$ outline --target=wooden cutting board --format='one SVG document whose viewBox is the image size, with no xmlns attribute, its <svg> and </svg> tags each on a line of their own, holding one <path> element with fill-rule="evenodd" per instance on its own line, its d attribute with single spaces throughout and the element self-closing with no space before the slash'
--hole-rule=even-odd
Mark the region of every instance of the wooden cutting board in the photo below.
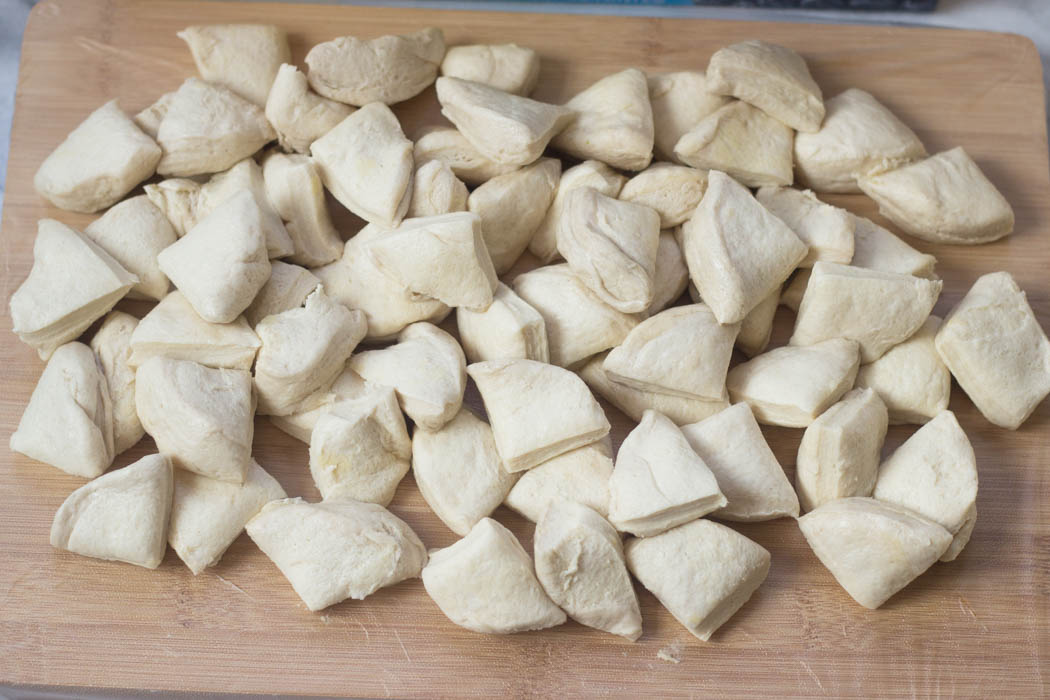
<svg viewBox="0 0 1050 700">
<path fill-rule="evenodd" d="M 275 567 L 242 535 L 216 567 L 194 578 L 171 551 L 156 572 L 54 551 L 47 540 L 55 508 L 83 481 L 4 450 L 0 456 L 0 683 L 236 692 L 429 697 L 461 695 L 508 697 L 559 695 L 696 696 L 1045 696 L 1048 691 L 1050 568 L 1050 404 L 1045 402 L 1021 430 L 1011 433 L 989 425 L 955 386 L 952 403 L 977 452 L 980 469 L 979 519 L 971 543 L 955 563 L 937 565 L 876 612 L 855 604 L 814 557 L 791 519 L 735 527 L 773 552 L 772 570 L 764 586 L 707 644 L 694 639 L 639 585 L 645 635 L 635 644 L 570 623 L 554 630 L 500 637 L 475 634 L 454 626 L 440 613 L 417 579 L 318 613 L 308 612 Z M 1050 327 L 1050 204 L 1043 87 L 1039 59 L 1032 42 L 1018 36 L 945 30 L 234 3 L 110 0 L 45 1 L 34 9 L 25 35 L 2 224 L 4 298 L 0 353 L 4 382 L 0 406 L 0 442 L 7 444 L 43 365 L 11 332 L 6 302 L 29 271 L 36 220 L 47 215 L 81 228 L 92 218 L 52 209 L 32 191 L 32 176 L 45 155 L 90 111 L 115 96 L 128 111 L 139 110 L 195 72 L 189 53 L 174 32 L 190 23 L 271 22 L 287 28 L 297 62 L 313 44 L 347 33 L 367 37 L 438 25 L 451 43 L 512 41 L 538 49 L 544 62 L 537 98 L 558 103 L 601 76 L 631 65 L 650 71 L 703 68 L 715 48 L 755 36 L 802 51 L 827 96 L 854 85 L 873 93 L 916 130 L 932 153 L 963 144 L 1011 202 L 1017 215 L 1016 234 L 1003 241 L 974 248 L 916 245 L 935 254 L 946 286 L 936 313 L 944 314 L 982 273 L 1006 268 L 1018 278 L 1045 329 Z M 318 498 L 307 470 L 307 447 L 259 420 L 255 456 L 294 495 Z M 392 510 L 413 526 L 430 548 L 448 545 L 456 538 L 428 510 L 410 476 L 401 486 Z M 440 119 L 431 90 L 397 108 L 407 133 Z M 790 478 L 801 430 L 765 430 Z M 531 524 L 502 508 L 495 514 L 531 548 Z M 871 202 L 854 195 L 833 200 L 859 213 L 872 215 Z M 121 467 L 153 449 L 148 439 L 116 461 Z M 610 408 L 617 445 L 632 425 Z M 891 428 L 888 451 L 915 428 Z M 778 331 L 782 336 L 792 317 L 782 308 Z"/>
</svg>

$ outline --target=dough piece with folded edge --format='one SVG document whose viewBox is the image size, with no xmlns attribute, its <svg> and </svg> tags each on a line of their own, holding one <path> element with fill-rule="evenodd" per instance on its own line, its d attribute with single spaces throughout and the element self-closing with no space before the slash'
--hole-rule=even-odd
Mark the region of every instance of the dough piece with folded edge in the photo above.
<svg viewBox="0 0 1050 700">
<path fill-rule="evenodd" d="M 707 116 L 729 102 L 730 98 L 720 95 L 714 95 L 707 91 L 706 77 L 703 71 L 682 71 L 648 75 L 649 94 L 655 130 L 654 151 L 657 158 L 667 161 L 678 162 L 673 149 L 681 137 Z"/>
<path fill-rule="evenodd" d="M 609 496 L 609 480 L 614 469 L 611 441 L 607 436 L 600 440 L 557 456 L 523 473 L 507 494 L 504 504 L 533 522 L 538 522 L 550 504 L 558 500 L 567 500 L 582 504 L 604 517 L 608 516 Z"/>
<path fill-rule="evenodd" d="M 414 175 L 412 190 L 412 196 L 406 216 L 410 218 L 429 216 L 466 211 L 469 194 L 465 184 L 459 179 L 447 163 L 434 159 L 417 165 Z"/>
<path fill-rule="evenodd" d="M 267 197 L 283 220 L 295 251 L 286 257 L 289 262 L 309 267 L 324 265 L 338 259 L 342 255 L 343 242 L 333 225 L 326 205 L 323 186 L 316 166 L 311 159 L 303 155 L 287 155 L 277 152 L 270 152 L 263 162 L 263 174 Z"/>
<path fill-rule="evenodd" d="M 131 465 L 101 476 L 72 492 L 57 511 L 51 528 L 50 541 L 53 547 L 93 558 L 123 562 L 155 570 L 163 559 L 166 547 L 166 536 L 172 504 L 173 478 L 171 462 L 164 454 L 147 455 Z"/>
<path fill-rule="evenodd" d="M 110 208 L 104 215 L 87 226 L 83 233 L 109 254 L 129 272 L 137 276 L 139 281 L 128 293 L 129 298 L 154 300 L 158 301 L 166 295 L 170 286 L 169 280 L 159 268 L 156 257 L 162 250 L 175 242 L 177 237 L 166 216 L 142 194 L 124 201 Z"/>
<path fill-rule="evenodd" d="M 280 66 L 292 61 L 287 37 L 283 29 L 276 26 L 263 24 L 215 24 L 191 26 L 175 34 L 188 45 L 199 73 L 204 80 L 227 88 L 242 97 L 260 106 L 264 106 Z"/>
<path fill-rule="evenodd" d="M 354 111 L 352 107 L 318 95 L 310 89 L 307 77 L 294 65 L 285 62 L 278 69 L 265 101 L 265 115 L 276 132 L 280 146 L 287 151 L 307 154 L 312 143 L 336 126 Z"/>
<path fill-rule="evenodd" d="M 706 641 L 745 604 L 766 578 L 770 565 L 770 553 L 755 542 L 725 526 L 705 519 L 699 519 L 653 537 L 628 539 L 624 548 L 628 568 L 676 619 L 697 638 Z"/>
<path fill-rule="evenodd" d="M 137 443 L 144 436 L 144 430 L 138 416 L 135 401 L 135 369 L 130 365 L 131 340 L 139 322 L 135 317 L 121 311 L 112 311 L 105 319 L 89 343 L 97 358 L 105 376 L 111 403 L 111 411 L 113 426 L 113 455 L 119 455 Z"/>
<path fill-rule="evenodd" d="M 247 533 L 287 579 L 310 611 L 318 611 L 347 599 L 361 600 L 382 588 L 419 575 L 427 559 L 425 547 L 408 525 L 381 506 L 342 498 L 309 503 L 299 497 L 268 502 L 245 526 Z"/>
<path fill-rule="evenodd" d="M 257 294 L 251 305 L 244 311 L 244 317 L 253 328 L 265 317 L 300 307 L 321 282 L 318 278 L 305 268 L 274 259 L 271 263 L 271 274 L 269 279 Z"/>
<path fill-rule="evenodd" d="M 809 190 L 799 190 L 783 187 L 761 187 L 755 197 L 769 211 L 787 224 L 792 230 L 809 248 L 807 256 L 799 263 L 799 267 L 810 267 L 817 261 L 849 264 L 854 254 L 854 241 L 855 217 L 845 210 L 822 202 Z"/>
<path fill-rule="evenodd" d="M 672 231 L 661 231 L 657 250 L 653 286 L 653 298 L 645 312 L 646 316 L 652 316 L 662 311 L 682 296 L 688 285 L 688 270 L 681 249 Z"/>
<path fill-rule="evenodd" d="M 685 166 L 658 162 L 651 165 L 626 182 L 617 198 L 622 200 L 650 207 L 660 215 L 660 229 L 668 229 L 677 226 L 688 220 L 701 200 L 706 186 L 706 172 Z"/>
<path fill-rule="evenodd" d="M 468 362 L 477 362 L 489 360 L 527 359 L 545 362 L 549 361 L 548 342 L 544 318 L 537 311 L 503 283 L 498 283 L 490 306 L 484 312 L 473 311 L 465 307 L 459 307 L 456 312 L 456 320 L 461 344 Z"/>
<path fill-rule="evenodd" d="M 866 218 L 850 214 L 854 224 L 854 252 L 851 264 L 857 267 L 912 275 L 925 278 L 936 279 L 934 268 L 937 262 L 934 256 L 920 252 L 889 231 Z"/>
<path fill-rule="evenodd" d="M 535 87 L 540 73 L 540 60 L 536 50 L 511 43 L 486 45 L 482 44 L 455 46 L 448 49 L 441 63 L 441 75 L 485 84 L 512 94 L 529 95 Z"/>
<path fill-rule="evenodd" d="M 517 170 L 519 165 L 498 162 L 482 154 L 458 129 L 445 126 L 427 126 L 416 133 L 414 148 L 414 158 L 417 168 L 431 160 L 436 160 L 449 166 L 455 175 L 468 185 L 474 186 L 482 184 L 491 178 Z"/>
<path fill-rule="evenodd" d="M 431 552 L 429 561 L 422 571 L 423 584 L 429 596 L 453 623 L 476 632 L 491 634 L 506 634 L 547 628 L 563 624 L 567 617 L 550 599 L 537 579 L 531 558 L 509 530 L 491 518 L 482 518 L 467 535 L 449 547 Z"/>
<path fill-rule="evenodd" d="M 735 346 L 749 357 L 753 357 L 764 351 L 768 345 L 771 337 L 776 311 L 781 298 L 781 290 L 777 289 L 764 299 L 749 312 L 740 323 L 740 330 L 736 337 Z"/>
</svg>

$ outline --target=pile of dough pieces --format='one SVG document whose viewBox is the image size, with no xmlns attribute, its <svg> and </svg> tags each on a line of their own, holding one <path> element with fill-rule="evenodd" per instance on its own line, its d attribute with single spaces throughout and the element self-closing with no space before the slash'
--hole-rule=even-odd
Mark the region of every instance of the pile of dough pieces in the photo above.
<svg viewBox="0 0 1050 700">
<path fill-rule="evenodd" d="M 930 315 L 942 289 L 932 258 L 877 224 L 819 200 L 813 193 L 864 192 L 906 234 L 934 243 L 981 244 L 1012 232 L 1013 210 L 961 147 L 930 156 L 915 134 L 872 95 L 854 87 L 826 100 L 797 52 L 759 40 L 716 51 L 705 70 L 648 75 L 634 68 L 604 77 L 560 106 L 530 99 L 541 69 L 536 51 L 510 44 L 446 47 L 440 29 L 369 39 L 342 37 L 311 48 L 305 74 L 292 64 L 284 31 L 268 25 L 192 26 L 181 33 L 201 73 L 132 117 L 111 101 L 90 114 L 42 164 L 34 181 L 39 194 L 61 209 L 104 213 L 82 232 L 51 219 L 40 220 L 31 273 L 10 300 L 14 331 L 47 362 L 10 448 L 89 481 L 70 495 L 53 519 L 52 545 L 84 555 L 157 568 L 169 544 L 195 575 L 215 564 L 244 529 L 313 611 L 419 576 L 435 604 L 454 624 L 483 633 L 513 633 L 575 621 L 635 641 L 643 631 L 632 575 L 692 633 L 705 641 L 760 587 L 770 567 L 770 552 L 723 523 L 795 518 L 816 555 L 857 603 L 874 609 L 937 561 L 958 557 L 975 527 L 978 472 L 971 444 L 948 406 L 952 375 L 989 422 L 1016 430 L 1050 391 L 1050 343 L 1009 272 L 984 275 L 943 319 Z M 289 496 L 252 456 L 256 414 L 303 442 L 320 503 Z M 409 470 L 431 510 L 461 540 L 432 552 L 388 507 Z M 431 86 L 448 121 L 407 137 L 391 107 Z M 765 440 L 760 425 L 803 428 L 794 488 Z M 536 524 L 532 556 L 492 514 L 502 503 Z M 609 423 L 596 394 L 637 422 L 613 457 Z M 789 344 L 767 350 L 775 311 L 783 303 L 798 312 Z M 325 191 L 366 224 L 346 242 L 332 224 Z M 158 452 L 107 474 L 113 460 L 149 433 Z M 889 423 L 921 426 L 884 460 L 880 455 Z M 157 302 L 141 319 L 111 308 L 124 296 Z M 469 376 L 483 399 L 487 421 L 462 404 Z M 506 276 L 527 249 L 541 266 Z M 458 339 L 437 326 L 453 313 Z M 88 345 L 76 340 L 101 319 Z"/>
</svg>

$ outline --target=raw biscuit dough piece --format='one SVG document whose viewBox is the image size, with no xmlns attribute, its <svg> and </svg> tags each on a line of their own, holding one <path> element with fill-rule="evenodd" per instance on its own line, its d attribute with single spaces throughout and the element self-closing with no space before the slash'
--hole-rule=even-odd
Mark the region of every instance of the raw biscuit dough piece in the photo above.
<svg viewBox="0 0 1050 700">
<path fill-rule="evenodd" d="M 639 424 L 626 437 L 620 447 L 610 481 L 609 521 L 619 530 L 641 537 L 652 536 L 726 506 L 727 500 L 720 490 L 713 473 L 689 444 L 682 432 L 670 419 L 652 410 L 646 410 Z"/>
<path fill-rule="evenodd" d="M 708 187 L 700 204 L 690 219 L 682 226 L 683 248 L 691 279 L 721 324 L 739 323 L 758 304 L 779 288 L 807 253 L 807 247 L 789 227 L 766 210 L 745 187 L 722 172 L 710 171 L 708 178 Z"/>
<path fill-rule="evenodd" d="M 544 318 L 537 311 L 503 283 L 498 283 L 491 305 L 484 311 L 480 312 L 461 307 L 457 309 L 456 320 L 459 336 L 467 361 L 472 363 L 489 360 L 529 359 L 549 363 L 548 342 Z"/>
<path fill-rule="evenodd" d="M 852 598 L 866 608 L 876 609 L 934 564 L 950 545 L 953 536 L 940 525 L 904 508 L 870 498 L 856 497 L 832 501 L 801 517 L 798 522 L 803 535 L 818 558 Z"/>
<path fill-rule="evenodd" d="M 490 515 L 504 500 L 519 475 L 504 471 L 489 425 L 478 418 L 468 408 L 462 408 L 457 415 L 436 432 L 417 427 L 412 438 L 411 451 L 413 475 L 426 503 L 448 528 L 460 536 L 466 536 L 481 519 Z"/>
<path fill-rule="evenodd" d="M 793 180 L 792 163 L 793 131 L 776 119 L 745 102 L 735 101 L 722 107 L 702 120 L 682 137 L 675 146 L 676 159 L 694 168 L 713 169 L 725 172 L 748 187 L 791 185 Z"/>
<path fill-rule="evenodd" d="M 286 259 L 290 262 L 308 267 L 316 267 L 338 260 L 342 253 L 343 243 L 331 220 L 325 201 L 323 185 L 315 163 L 305 155 L 287 155 L 275 152 L 265 158 L 262 169 L 267 197 L 283 220 L 294 250 Z"/>
<path fill-rule="evenodd" d="M 469 194 L 465 184 L 459 179 L 447 163 L 436 159 L 427 161 L 417 166 L 414 175 L 412 190 L 412 196 L 406 216 L 411 218 L 466 211 Z"/>
<path fill-rule="evenodd" d="M 414 160 L 417 168 L 431 160 L 436 160 L 449 166 L 455 175 L 468 185 L 474 186 L 482 184 L 493 177 L 518 170 L 518 165 L 500 163 L 484 155 L 456 128 L 439 126 L 430 126 L 422 129 L 417 133 L 414 146 Z"/>
<path fill-rule="evenodd" d="M 465 359 L 461 348 L 452 336 L 430 323 L 420 322 L 408 326 L 398 334 L 398 343 L 385 348 L 358 353 L 346 365 L 368 382 L 394 388 L 402 408 L 418 427 L 433 430 L 439 429 L 460 411 L 466 383 Z"/>
<path fill-rule="evenodd" d="M 98 360 L 105 377 L 111 404 L 111 411 L 113 426 L 113 455 L 119 455 L 137 443 L 144 436 L 144 430 L 138 416 L 135 401 L 135 368 L 130 365 L 131 340 L 139 322 L 135 317 L 121 311 L 112 311 L 105 319 L 91 340 L 90 345 Z"/>
<path fill-rule="evenodd" d="M 388 107 L 380 103 L 371 103 L 353 113 L 324 135 L 311 144 L 310 151 L 325 186 L 337 200 L 353 213 L 369 222 L 388 227 L 396 227 L 404 217 L 411 199 L 414 163 L 412 142 L 405 137 L 397 118 Z"/>
<path fill-rule="evenodd" d="M 301 307 L 306 299 L 322 282 L 308 270 L 299 266 L 275 260 L 271 262 L 271 276 L 257 294 L 251 305 L 245 311 L 244 316 L 252 327 L 256 326 L 264 317 Z"/>
<path fill-rule="evenodd" d="M 140 280 L 126 270 L 103 249 L 81 233 L 55 220 L 40 219 L 33 249 L 33 265 L 28 276 L 11 296 L 9 304 L 13 330 L 23 342 L 36 350 L 41 358 L 47 360 L 58 346 L 74 339 L 112 308 Z"/>
<path fill-rule="evenodd" d="M 174 466 L 212 478 L 236 484 L 243 483 L 251 462 L 254 404 L 250 374 L 245 370 L 213 369 L 193 362 L 154 356 L 137 369 L 135 387 L 137 412 L 144 428 L 154 439 L 160 452 L 170 457 Z"/>
<path fill-rule="evenodd" d="M 653 287 L 653 298 L 645 312 L 645 316 L 652 316 L 662 311 L 685 293 L 689 281 L 688 271 L 682 251 L 672 231 L 661 231 L 657 251 Z"/>
<path fill-rule="evenodd" d="M 804 296 L 810 278 L 812 274 L 812 268 L 799 268 L 794 274 L 791 279 L 782 289 L 779 299 L 779 304 L 783 305 L 791 309 L 797 314 L 801 301 Z"/>
<path fill-rule="evenodd" d="M 751 540 L 727 527 L 702 518 L 653 537 L 628 540 L 625 545 L 625 554 L 629 569 L 675 618 L 695 636 L 705 641 L 744 605 L 765 579 L 769 570 L 771 557 L 767 550 Z"/>
<path fill-rule="evenodd" d="M 195 180 L 184 178 L 169 178 L 156 183 L 144 185 L 143 189 L 147 197 L 166 217 L 178 237 L 184 236 L 198 221 L 203 200 L 201 193 L 203 186 Z"/>
<path fill-rule="evenodd" d="M 725 506 L 711 513 L 713 517 L 733 521 L 749 522 L 770 520 L 782 517 L 799 517 L 799 500 L 778 461 L 768 445 L 748 404 L 738 403 L 700 422 L 682 426 L 681 430 L 692 449 L 697 453 L 714 475 L 727 501 Z"/>
<path fill-rule="evenodd" d="M 936 243 L 973 245 L 997 240 L 1011 233 L 1014 226 L 1014 213 L 1007 200 L 982 172 L 961 146 L 880 174 L 862 177 L 858 181 L 861 190 L 878 204 L 880 213 L 907 233 L 921 239 Z"/>
<path fill-rule="evenodd" d="M 11 435 L 9 445 L 11 450 L 56 467 L 72 475 L 92 479 L 106 471 L 113 461 L 114 449 L 112 405 L 103 368 L 89 346 L 72 341 L 61 346 L 52 354 L 35 387 L 15 432 Z"/>
<path fill-rule="evenodd" d="M 544 318 L 550 362 L 561 367 L 570 367 L 595 354 L 620 344 L 627 335 L 641 320 L 639 316 L 618 311 L 594 294 L 565 263 L 537 268 L 517 276 L 513 283 L 513 290 Z"/>
<path fill-rule="evenodd" d="M 850 88 L 826 101 L 826 116 L 818 132 L 796 134 L 794 149 L 795 166 L 800 180 L 818 192 L 859 193 L 857 177 L 886 171 L 926 157 L 926 150 L 916 134 L 870 94 L 857 88 Z"/>
<path fill-rule="evenodd" d="M 951 374 L 935 349 L 934 339 L 942 319 L 931 315 L 919 330 L 907 340 L 892 348 L 876 361 L 861 366 L 856 379 L 856 387 L 873 389 L 884 402 L 888 410 L 890 424 L 912 423 L 924 424 L 947 408 L 951 389 Z"/>
<path fill-rule="evenodd" d="M 940 561 L 945 562 L 954 561 L 965 547 L 971 538 L 973 530 L 975 526 L 977 517 L 976 504 L 971 508 L 963 525 L 954 535 L 951 543 L 943 555 L 941 555 Z"/>
<path fill-rule="evenodd" d="M 878 471 L 881 451 L 887 430 L 888 418 L 886 406 L 872 389 L 854 389 L 818 417 L 806 430 L 799 445 L 796 464 L 796 486 L 800 504 L 805 511 L 811 511 L 828 502 L 842 498 L 871 496 Z"/>
<path fill-rule="evenodd" d="M 448 49 L 441 64 L 441 75 L 484 84 L 512 94 L 527 96 L 535 88 L 540 72 L 540 59 L 535 50 L 511 43 L 486 45 L 482 44 L 456 46 Z"/>
<path fill-rule="evenodd" d="M 470 365 L 467 371 L 476 384 L 484 403 L 499 454 L 508 472 L 525 471 L 568 451 L 595 442 L 609 433 L 610 425 L 602 409 L 582 380 L 571 372 L 556 366 L 530 360 L 484 361 Z"/>
<path fill-rule="evenodd" d="M 161 148 L 121 110 L 115 99 L 94 111 L 69 134 L 41 164 L 34 177 L 34 186 L 39 195 L 61 209 L 90 213 L 104 209 L 116 203 L 141 182 L 153 175 L 161 158 Z"/>
<path fill-rule="evenodd" d="M 522 166 L 533 162 L 541 156 L 551 139 L 575 119 L 576 115 L 572 109 L 544 103 L 508 93 L 480 83 L 449 77 L 441 77 L 436 80 L 437 97 L 442 109 L 442 113 L 483 156 L 503 165 Z"/>
<path fill-rule="evenodd" d="M 265 105 L 280 65 L 290 63 L 291 55 L 286 34 L 283 29 L 273 25 L 257 24 L 218 24 L 190 26 L 176 34 L 188 45 L 199 73 L 204 80 L 227 88 L 242 97 L 260 106 Z"/>
<path fill-rule="evenodd" d="M 129 298 L 146 299 L 158 301 L 166 295 L 170 286 L 169 280 L 159 268 L 156 256 L 165 248 L 178 240 L 175 232 L 164 213 L 151 203 L 147 196 L 140 195 L 124 201 L 110 208 L 104 215 L 87 226 L 83 233 L 109 254 L 129 272 L 137 276 L 140 280 L 128 293 Z"/>
<path fill-rule="evenodd" d="M 533 522 L 538 522 L 550 504 L 559 500 L 568 500 L 588 507 L 604 517 L 608 517 L 609 495 L 609 481 L 614 468 L 611 443 L 608 435 L 601 440 L 555 457 L 523 473 L 507 494 L 504 504 Z"/>
<path fill-rule="evenodd" d="M 294 65 L 286 63 L 279 67 L 265 101 L 265 115 L 277 134 L 279 144 L 285 150 L 307 155 L 312 143 L 336 126 L 354 111 L 351 106 L 320 96 L 311 90 L 306 76 Z"/>
<path fill-rule="evenodd" d="M 359 106 L 375 103 L 392 104 L 406 100 L 420 93 L 434 81 L 445 52 L 444 34 L 439 28 L 428 27 L 407 35 L 386 35 L 367 40 L 346 36 L 315 45 L 305 57 L 311 87 L 325 97 L 348 104 Z"/>
<path fill-rule="evenodd" d="M 139 367 L 152 357 L 161 356 L 173 359 L 193 361 L 210 367 L 246 370 L 250 369 L 261 343 L 258 337 L 242 316 L 231 323 L 220 324 L 207 322 L 199 316 L 181 292 L 174 290 L 144 316 L 133 332 L 130 343 L 131 355 L 128 361 L 132 367 Z"/>
<path fill-rule="evenodd" d="M 1013 430 L 1021 426 L 1050 391 L 1050 342 L 1035 316 L 1024 294 L 1009 272 L 995 272 L 978 278 L 966 295 L 946 317 L 935 337 L 935 346 L 940 356 L 960 385 L 984 416 L 995 425 Z"/>
<path fill-rule="evenodd" d="M 328 389 L 322 395 L 319 406 L 309 410 L 284 416 L 269 416 L 270 422 L 279 429 L 296 439 L 309 445 L 313 430 L 321 415 L 327 411 L 329 407 L 342 399 L 359 399 L 371 394 L 392 391 L 389 387 L 375 386 L 366 382 L 352 370 L 345 367 Z"/>
<path fill-rule="evenodd" d="M 845 210 L 822 202 L 809 190 L 799 190 L 783 187 L 761 187 L 755 197 L 769 211 L 788 225 L 809 248 L 807 256 L 799 263 L 799 267 L 810 267 L 817 261 L 849 264 L 854 255 L 854 241 L 855 217 Z"/>
<path fill-rule="evenodd" d="M 155 102 L 132 117 L 132 120 L 138 128 L 152 139 L 156 139 L 160 123 L 166 114 L 175 95 L 175 90 L 162 95 Z"/>
<path fill-rule="evenodd" d="M 548 628 L 565 623 L 566 616 L 550 599 L 537 579 L 531 558 L 509 530 L 491 518 L 483 518 L 471 530 L 469 534 L 451 546 L 431 552 L 429 561 L 422 571 L 423 584 L 429 596 L 453 623 L 476 632 L 492 634 L 506 634 Z"/>
<path fill-rule="evenodd" d="M 630 68 L 601 79 L 576 95 L 566 103 L 565 107 L 578 113 L 577 118 L 552 140 L 551 145 L 556 149 L 582 160 L 591 159 L 598 160 L 616 168 L 634 171 L 644 170 L 651 162 L 654 144 L 654 123 L 646 74 L 637 69 Z"/>
<path fill-rule="evenodd" d="M 727 387 L 732 403 L 748 402 L 760 424 L 807 428 L 815 419 L 853 387 L 859 364 L 859 344 L 853 340 L 836 338 L 807 346 L 786 346 L 773 349 L 731 369 L 727 376 Z"/>
<path fill-rule="evenodd" d="M 127 563 L 156 570 L 164 556 L 168 523 L 172 505 L 173 483 L 172 464 L 165 455 L 156 454 L 144 457 L 131 465 L 102 476 L 82 486 L 69 495 L 57 511 L 51 528 L 50 541 L 53 547 L 90 557 Z"/>
<path fill-rule="evenodd" d="M 847 338 L 855 340 L 860 344 L 861 362 L 868 363 L 877 360 L 889 349 L 911 337 L 925 322 L 938 298 L 943 285 L 943 281 L 818 261 L 814 267 L 799 308 L 794 331 L 789 342 L 793 345 L 808 345 L 833 338 Z"/>
<path fill-rule="evenodd" d="M 857 267 L 912 275 L 926 278 L 935 279 L 934 268 L 937 260 L 934 256 L 920 252 L 886 229 L 863 217 L 851 215 L 854 222 L 854 252 L 851 264 Z"/>
<path fill-rule="evenodd" d="M 680 225 L 689 219 L 701 200 L 706 187 L 707 175 L 705 171 L 680 165 L 658 162 L 651 165 L 625 183 L 618 197 L 622 200 L 650 207 L 660 215 L 660 229 L 668 229 Z"/>
<path fill-rule="evenodd" d="M 740 329 L 735 342 L 736 347 L 749 357 L 753 357 L 764 351 L 770 340 L 776 312 L 781 296 L 781 289 L 776 289 L 749 312 L 740 323 Z"/>
<path fill-rule="evenodd" d="M 534 553 L 537 578 L 551 599 L 575 620 L 587 626 L 624 637 L 631 641 L 637 640 L 642 634 L 642 620 L 638 602 L 626 565 L 620 535 L 601 515 L 584 505 L 569 501 L 556 501 L 549 506 L 537 523 L 534 538 Z"/>
<path fill-rule="evenodd" d="M 318 611 L 347 599 L 361 600 L 379 589 L 419 575 L 427 559 L 426 548 L 408 525 L 381 506 L 347 499 L 332 499 L 317 503 L 309 503 L 300 498 L 288 498 L 269 503 L 244 526 L 248 535 L 277 566 L 310 611 Z"/>
<path fill-rule="evenodd" d="M 680 138 L 706 117 L 730 101 L 728 97 L 713 94 L 707 91 L 706 77 L 703 71 L 681 71 L 648 76 L 649 94 L 655 130 L 654 151 L 657 158 L 667 161 L 678 162 L 673 150 Z"/>
<path fill-rule="evenodd" d="M 561 162 L 553 158 L 541 158 L 534 163 L 513 172 L 492 178 L 474 190 L 467 199 L 467 209 L 480 217 L 484 239 L 497 274 L 505 274 L 525 251 L 552 203 L 561 175 Z"/>
<path fill-rule="evenodd" d="M 795 130 L 811 133 L 818 131 L 825 116 L 825 107 L 820 88 L 812 78 L 804 59 L 790 48 L 758 40 L 749 40 L 724 47 L 711 56 L 707 69 L 707 90 L 714 94 L 731 95 L 753 105 Z"/>
<path fill-rule="evenodd" d="M 278 482 L 253 460 L 242 485 L 227 483 L 182 470 L 176 470 L 174 476 L 174 495 L 167 537 L 168 544 L 195 575 L 218 563 L 225 552 L 244 529 L 246 523 L 269 502 L 288 497 Z"/>
</svg>

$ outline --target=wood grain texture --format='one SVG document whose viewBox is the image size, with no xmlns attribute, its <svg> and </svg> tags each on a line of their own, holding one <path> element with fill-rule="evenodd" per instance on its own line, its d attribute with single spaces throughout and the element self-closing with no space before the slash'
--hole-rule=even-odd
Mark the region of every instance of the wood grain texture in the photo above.
<svg viewBox="0 0 1050 700">
<path fill-rule="evenodd" d="M 812 555 L 791 519 L 736 527 L 773 552 L 771 576 L 748 604 L 707 644 L 695 640 L 640 587 L 645 634 L 636 645 L 571 623 L 553 630 L 503 637 L 477 635 L 452 625 L 430 600 L 417 579 L 317 614 L 308 612 L 275 567 L 242 535 L 216 567 L 194 578 L 171 551 L 157 572 L 51 550 L 47 536 L 54 511 L 81 480 L 4 450 L 0 466 L 0 682 L 153 689 L 378 696 L 785 696 L 1045 696 L 1048 691 L 1050 571 L 1050 405 L 1046 404 L 1015 434 L 990 426 L 956 386 L 951 404 L 975 446 L 980 470 L 979 518 L 971 543 L 955 563 L 938 564 L 877 612 L 855 604 Z M 936 255 L 946 287 L 935 312 L 944 314 L 982 273 L 1006 268 L 1017 277 L 1044 327 L 1050 327 L 1050 186 L 1040 61 L 1031 42 L 1016 36 L 946 30 L 455 12 L 185 1 L 65 0 L 36 6 L 25 34 L 2 224 L 3 294 L 0 347 L 4 384 L 0 405 L 0 442 L 7 445 L 43 365 L 11 332 L 7 301 L 29 271 L 36 220 L 47 215 L 81 228 L 93 218 L 51 208 L 33 192 L 32 177 L 43 157 L 90 111 L 113 96 L 129 111 L 139 110 L 195 72 L 189 53 L 174 32 L 191 23 L 265 20 L 287 28 L 297 62 L 313 44 L 343 34 L 370 36 L 441 25 L 450 43 L 512 41 L 538 49 L 544 62 L 537 98 L 559 102 L 599 77 L 629 65 L 652 71 L 703 68 L 715 48 L 753 36 L 795 47 L 803 53 L 827 96 L 853 85 L 872 92 L 917 131 L 932 153 L 963 144 L 1017 211 L 1016 234 L 980 248 L 915 245 Z M 255 456 L 294 495 L 317 498 L 308 473 L 306 447 L 259 420 Z M 428 510 L 410 476 L 400 486 L 393 510 L 414 528 L 429 547 L 445 546 L 456 539 Z M 410 137 L 418 125 L 440 121 L 432 89 L 396 108 Z M 764 430 L 791 478 L 801 430 Z M 530 547 L 532 525 L 501 507 L 496 515 Z M 832 197 L 832 201 L 869 216 L 874 208 L 862 196 Z M 617 445 L 632 425 L 616 411 L 609 409 Z M 121 467 L 153 449 L 148 439 L 117 460 Z M 914 428 L 892 428 L 886 449 L 897 446 Z M 657 659 L 659 649 L 677 648 L 678 665 Z M 781 308 L 777 335 L 785 337 L 792 315 Z M 339 216 L 346 234 L 352 232 L 352 216 Z"/>
</svg>

